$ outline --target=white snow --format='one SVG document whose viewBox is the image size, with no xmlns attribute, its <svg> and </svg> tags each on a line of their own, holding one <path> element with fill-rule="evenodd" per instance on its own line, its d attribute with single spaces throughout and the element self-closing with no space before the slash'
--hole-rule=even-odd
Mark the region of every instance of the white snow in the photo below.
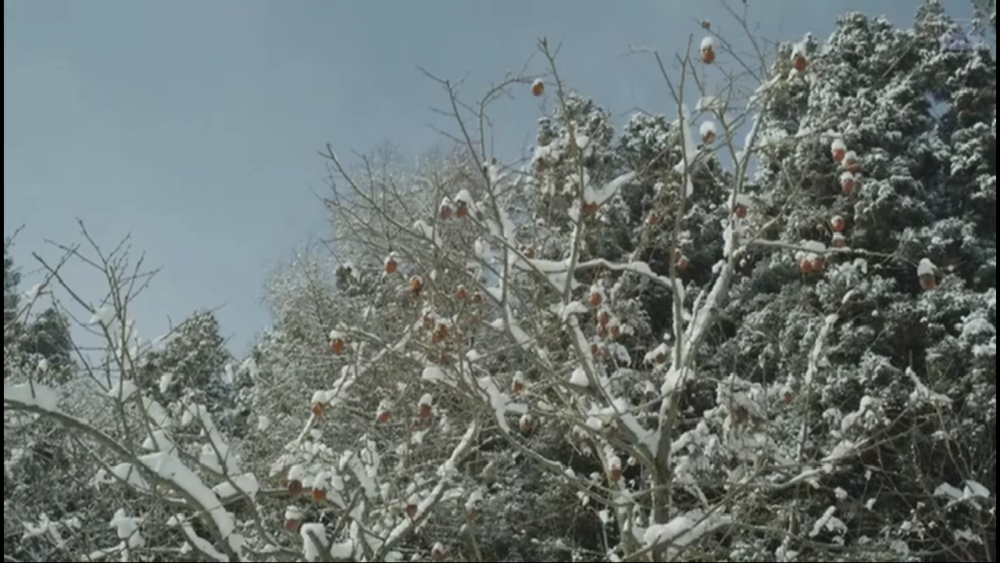
<svg viewBox="0 0 1000 563">
<path fill-rule="evenodd" d="M 646 354 L 644 358 L 644 362 L 648 364 L 653 364 L 657 362 L 657 358 L 661 357 L 666 358 L 668 354 L 669 349 L 666 343 L 661 343 L 655 348 Z"/>
<path fill-rule="evenodd" d="M 600 188 L 594 188 L 588 184 L 584 190 L 584 200 L 587 202 L 593 202 L 600 206 L 614 197 L 622 187 L 633 181 L 636 176 L 636 172 L 628 172 L 617 177 Z"/>
<path fill-rule="evenodd" d="M 108 396 L 124 402 L 130 399 L 134 394 L 138 392 L 138 388 L 131 380 L 119 380 L 119 382 L 112 386 L 108 392 Z"/>
<path fill-rule="evenodd" d="M 839 319 L 838 314 L 830 314 L 825 318 L 824 323 L 819 332 L 809 356 L 809 361 L 806 376 L 805 374 L 804 382 L 807 387 L 811 385 L 815 378 L 820 368 L 821 361 L 824 357 L 826 342 L 830 332 Z"/>
<path fill-rule="evenodd" d="M 143 520 L 139 518 L 129 517 L 124 509 L 118 509 L 109 524 L 110 528 L 116 530 L 119 539 L 123 540 L 130 549 L 136 549 L 145 545 L 145 540 L 139 532 L 139 525 Z"/>
<path fill-rule="evenodd" d="M 89 321 L 90 326 L 102 326 L 106 328 L 110 326 L 115 317 L 115 309 L 110 305 L 104 305 L 96 311 Z"/>
<path fill-rule="evenodd" d="M 966 316 L 962 320 L 961 329 L 963 338 L 967 338 L 980 335 L 996 335 L 996 327 L 986 318 L 987 310 L 978 310 Z"/>
<path fill-rule="evenodd" d="M 954 486 L 947 483 L 944 483 L 938 486 L 934 493 L 935 496 L 949 498 L 949 506 L 955 504 L 965 501 L 969 501 L 977 498 L 988 499 L 993 497 L 992 493 L 984 486 L 980 483 L 973 481 L 966 481 L 964 489 L 961 490 Z"/>
<path fill-rule="evenodd" d="M 257 427 L 258 431 L 263 432 L 267 431 L 272 425 L 272 421 L 270 417 L 266 415 L 259 415 L 258 420 Z"/>
<path fill-rule="evenodd" d="M 835 517 L 836 510 L 836 506 L 830 506 L 825 512 L 823 516 L 816 521 L 809 535 L 813 538 L 817 537 L 821 533 L 825 530 L 842 533 L 847 531 L 846 525 L 839 519 Z"/>
<path fill-rule="evenodd" d="M 302 510 L 296 506 L 288 506 L 285 511 L 284 518 L 287 521 L 300 521 L 304 516 Z"/>
<path fill-rule="evenodd" d="M 224 499 L 236 496 L 243 493 L 253 499 L 260 490 L 260 485 L 253 473 L 247 473 L 233 478 L 231 482 L 227 481 L 213 487 L 213 490 L 219 497 Z"/>
<path fill-rule="evenodd" d="M 580 387 L 589 387 L 589 380 L 587 376 L 586 372 L 583 367 L 577 367 L 572 373 L 570 379 L 570 384 Z"/>
<path fill-rule="evenodd" d="M 703 50 L 714 48 L 714 40 L 712 36 L 707 36 L 702 39 L 700 46 L 700 49 Z"/>
<path fill-rule="evenodd" d="M 724 105 L 720 98 L 715 96 L 703 96 L 698 101 L 696 105 L 696 111 L 700 112 L 709 111 L 719 111 L 723 109 Z"/>
<path fill-rule="evenodd" d="M 4 387 L 4 403 L 29 408 L 36 408 L 40 410 L 54 413 L 59 412 L 58 405 L 62 394 L 57 389 L 36 383 L 30 384 L 9 384 L 5 382 Z"/>
<path fill-rule="evenodd" d="M 937 266 L 933 262 L 927 258 L 922 258 L 918 265 L 917 272 L 918 276 L 930 276 L 934 275 L 937 270 Z"/>
<path fill-rule="evenodd" d="M 978 497 L 988 499 L 992 497 L 991 492 L 983 485 L 975 481 L 966 481 L 965 495 L 971 497 Z"/>
<path fill-rule="evenodd" d="M 464 453 L 468 451 L 479 430 L 478 423 L 474 423 L 469 426 L 458 445 L 453 449 L 451 456 L 438 468 L 438 475 L 442 478 L 449 478 L 459 474 L 457 465 Z"/>
<path fill-rule="evenodd" d="M 317 561 L 324 557 L 330 542 L 323 524 L 315 523 L 310 523 L 301 525 L 300 532 L 303 542 L 303 550 L 306 561 Z"/>
<path fill-rule="evenodd" d="M 139 490 L 148 490 L 149 486 L 141 475 L 138 469 L 134 467 L 131 463 L 121 463 L 111 468 L 110 473 L 115 478 Z M 103 481 L 103 471 L 95 479 L 95 481 Z"/>
<path fill-rule="evenodd" d="M 509 396 L 501 391 L 494 378 L 488 376 L 476 379 L 476 386 L 482 395 L 484 395 L 494 412 L 495 418 L 501 429 L 506 432 L 510 432 L 510 427 L 506 417 L 507 412 L 519 415 L 523 414 L 528 411 L 526 405 L 514 402 Z"/>
<path fill-rule="evenodd" d="M 161 394 L 166 394 L 170 387 L 172 383 L 175 375 L 171 372 L 167 372 L 162 374 L 159 381 L 159 388 Z"/>
<path fill-rule="evenodd" d="M 473 198 L 468 190 L 463 189 L 455 196 L 454 200 L 456 203 L 469 205 L 473 202 Z"/>
<path fill-rule="evenodd" d="M 659 524 L 653 525 L 646 529 L 643 535 L 645 544 L 650 547 L 669 543 L 668 553 L 673 556 L 682 548 L 697 542 L 705 535 L 725 526 L 731 525 L 733 521 L 730 516 L 717 513 L 704 514 L 701 510 L 695 510 L 675 518 L 666 524 Z"/>
<path fill-rule="evenodd" d="M 217 495 L 190 469 L 175 457 L 162 453 L 147 454 L 140 457 L 139 461 L 160 478 L 170 483 L 178 489 L 184 492 L 184 496 L 191 499 L 197 504 L 199 509 L 207 513 L 222 538 L 228 542 L 230 548 L 238 553 L 242 547 L 243 539 L 236 531 L 236 525 L 232 515 L 226 511 Z"/>
<path fill-rule="evenodd" d="M 691 197 L 694 191 L 693 186 L 692 169 L 692 165 L 695 161 L 699 153 L 695 139 L 691 131 L 691 118 L 690 113 L 686 105 L 682 104 L 680 108 L 681 112 L 679 124 L 682 135 L 682 140 L 684 144 L 684 159 L 676 165 L 674 169 L 678 174 L 682 174 L 685 179 L 685 197 Z"/>
<path fill-rule="evenodd" d="M 34 284 L 28 291 L 24 293 L 24 296 L 27 301 L 32 301 L 36 300 L 39 296 L 43 294 L 44 284 Z"/>
<path fill-rule="evenodd" d="M 446 376 L 444 371 L 440 367 L 433 365 L 426 365 L 423 371 L 421 378 L 425 381 L 435 383 L 440 383 L 446 381 Z"/>
<path fill-rule="evenodd" d="M 622 462 L 619 456 L 613 456 L 608 459 L 608 468 L 611 470 L 622 470 Z"/>
<path fill-rule="evenodd" d="M 671 366 L 665 375 L 660 389 L 660 393 L 665 396 L 669 396 L 679 389 L 684 384 L 686 377 L 691 371 L 687 368 L 679 368 L 675 366 Z"/>
<path fill-rule="evenodd" d="M 910 400 L 916 402 L 927 402 L 937 407 L 942 407 L 950 405 L 953 401 L 945 395 L 933 391 L 922 382 L 912 368 L 908 367 L 906 370 L 906 374 L 914 384 L 915 389 L 910 396 Z"/>
<path fill-rule="evenodd" d="M 481 490 L 477 489 L 470 493 L 465 506 L 468 511 L 476 510 L 480 508 L 484 500 L 484 494 Z"/>
<path fill-rule="evenodd" d="M 708 121 L 704 121 L 700 126 L 699 132 L 702 139 L 704 139 L 709 136 L 714 137 L 717 133 L 716 126 L 714 122 Z"/>
</svg>

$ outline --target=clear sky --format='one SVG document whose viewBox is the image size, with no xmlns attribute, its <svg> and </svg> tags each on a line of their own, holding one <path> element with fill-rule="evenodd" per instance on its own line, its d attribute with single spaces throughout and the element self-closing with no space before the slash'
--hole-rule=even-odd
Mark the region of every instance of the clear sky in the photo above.
<svg viewBox="0 0 1000 563">
<path fill-rule="evenodd" d="M 447 128 L 450 124 L 430 110 L 447 102 L 438 87 L 419 74 L 416 64 L 451 80 L 468 75 L 467 95 L 476 96 L 508 69 L 519 70 L 535 52 L 535 40 L 542 35 L 562 44 L 561 73 L 575 86 L 619 114 L 634 108 L 673 114 L 664 86 L 648 56 L 625 56 L 630 45 L 649 46 L 668 54 L 685 48 L 690 33 L 700 36 L 695 17 L 737 34 L 719 0 L 667 0 L 511 2 L 413 1 L 315 1 L 214 0 L 210 2 L 4 0 L 4 234 L 26 224 L 13 253 L 31 285 L 30 250 L 56 256 L 42 241 L 79 242 L 76 218 L 83 219 L 99 242 L 109 246 L 131 231 L 134 248 L 163 271 L 136 307 L 141 331 L 162 333 L 168 316 L 179 321 L 196 308 L 223 306 L 218 316 L 235 350 L 243 350 L 270 317 L 260 300 L 267 268 L 330 232 L 324 212 L 313 194 L 324 190 L 325 165 L 317 153 L 329 142 L 338 153 L 367 152 L 388 139 L 412 155 L 442 142 L 430 125 Z M 767 38 L 798 39 L 808 30 L 823 39 L 832 29 L 837 15 L 853 8 L 909 25 L 918 0 L 748 0 L 750 19 Z M 516 157 L 531 140 L 540 108 L 527 94 L 498 108 L 497 157 Z M 85 296 L 101 298 L 99 280 L 76 269 L 71 271 Z M 968 0 L 942 0 L 952 13 L 967 14 Z M 545 70 L 536 56 L 530 70 Z"/>
</svg>

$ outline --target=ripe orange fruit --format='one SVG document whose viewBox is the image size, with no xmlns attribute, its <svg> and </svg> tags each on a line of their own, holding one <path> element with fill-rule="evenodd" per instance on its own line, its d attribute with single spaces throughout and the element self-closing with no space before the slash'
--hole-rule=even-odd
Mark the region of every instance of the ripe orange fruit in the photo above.
<svg viewBox="0 0 1000 563">
<path fill-rule="evenodd" d="M 438 343 L 442 342 L 448 338 L 449 334 L 449 330 L 447 325 L 443 324 L 439 324 L 435 330 L 432 336 L 432 340 L 434 343 Z"/>
<path fill-rule="evenodd" d="M 841 183 L 842 191 L 846 194 L 850 194 L 854 192 L 856 188 L 856 180 L 853 174 L 847 173 L 841 177 Z"/>
<path fill-rule="evenodd" d="M 860 161 L 858 157 L 854 151 L 848 151 L 845 155 L 843 160 L 843 164 L 845 169 L 853 174 L 857 174 L 861 170 L 861 165 Z"/>
<path fill-rule="evenodd" d="M 793 66 L 797 72 L 802 73 L 806 71 L 808 64 L 806 57 L 802 53 L 797 53 L 794 57 L 793 62 Z"/>
<path fill-rule="evenodd" d="M 603 297 L 599 291 L 592 291 L 589 298 L 589 302 L 592 307 L 599 307 L 603 301 Z"/>
<path fill-rule="evenodd" d="M 533 425 L 531 417 L 525 414 L 520 420 L 519 427 L 522 433 L 529 433 L 533 429 Z"/>
</svg>

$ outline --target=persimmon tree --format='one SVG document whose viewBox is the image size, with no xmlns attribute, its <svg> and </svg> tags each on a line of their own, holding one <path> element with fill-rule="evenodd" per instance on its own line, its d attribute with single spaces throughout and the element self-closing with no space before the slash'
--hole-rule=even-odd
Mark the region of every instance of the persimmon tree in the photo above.
<svg viewBox="0 0 1000 563">
<path fill-rule="evenodd" d="M 965 207 L 959 197 L 941 195 L 948 185 L 988 186 L 974 198 L 988 198 L 996 167 L 987 162 L 971 101 L 990 115 L 996 103 L 971 84 L 996 84 L 993 59 L 987 50 L 942 53 L 939 38 L 956 27 L 933 2 L 920 11 L 914 31 L 898 31 L 886 21 L 849 13 L 825 45 L 811 38 L 779 48 L 777 60 L 753 67 L 732 54 L 723 35 L 711 35 L 671 73 L 655 54 L 676 103 L 677 121 L 642 114 L 628 121 L 616 147 L 608 118 L 594 103 L 569 91 L 546 44 L 540 46 L 551 64 L 542 93 L 551 97 L 556 113 L 541 120 L 536 151 L 528 163 L 504 163 L 487 152 L 484 110 L 500 91 L 528 84 L 537 97 L 537 79 L 511 78 L 477 104 L 460 102 L 454 85 L 442 79 L 466 157 L 437 201 L 415 220 L 386 211 L 377 216 L 397 233 L 380 248 L 394 262 L 372 294 L 404 317 L 394 332 L 423 326 L 424 336 L 407 352 L 425 387 L 494 409 L 494 422 L 486 429 L 592 504 L 608 525 L 604 557 L 670 559 L 723 548 L 731 558 L 839 556 L 858 560 L 932 557 L 943 552 L 965 559 L 990 542 L 992 451 L 957 436 L 988 431 L 994 413 L 989 405 L 960 432 L 960 414 L 937 419 L 967 393 L 986 398 L 995 384 L 988 367 L 995 324 L 995 269 L 995 242 L 989 239 L 992 206 Z M 958 297 L 940 285 L 959 274 L 954 257 L 934 253 L 956 230 L 969 233 L 965 304 L 946 307 L 970 329 L 941 324 L 936 337 L 915 342 L 887 338 L 884 317 L 900 337 L 916 330 L 897 314 L 880 312 L 875 294 L 900 311 L 943 310 L 933 302 Z M 927 96 L 953 104 L 943 122 L 970 129 L 963 176 L 924 171 L 905 142 L 920 131 L 928 144 L 959 142 L 935 128 Z M 944 341 L 980 359 L 964 384 L 956 386 L 923 357 L 947 357 Z M 558 454 L 546 456 L 544 435 L 561 436 L 594 460 L 600 470 L 580 476 Z M 719 92 L 705 76 L 704 65 L 718 66 L 728 58 L 760 82 L 752 93 L 739 91 L 744 81 L 730 74 Z M 358 179 L 331 153 L 341 188 L 377 212 L 369 178 Z M 922 457 L 939 446 L 921 442 L 924 422 L 957 440 L 944 446 L 954 463 L 929 467 Z M 384 335 L 344 323 L 336 337 L 389 345 Z M 954 501 L 978 515 L 970 520 L 926 512 Z M 355 221 L 358 244 L 385 237 Z M 893 185 L 908 174 L 920 188 L 904 195 Z M 865 301 L 875 319 L 860 321 L 854 308 Z M 693 545 L 712 530 L 728 540 Z M 899 465 L 915 468 L 924 484 L 913 490 L 911 473 Z M 959 74 L 946 88 L 929 77 Z M 864 516 L 884 502 L 886 518 Z M 929 539 L 931 527 L 953 535 Z M 916 509 L 905 499 L 914 493 L 922 499 Z M 886 490 L 866 493 L 875 481 Z M 906 444 L 924 453 L 903 454 Z"/>
<path fill-rule="evenodd" d="M 161 340 L 140 339 L 129 311 L 150 276 L 124 250 L 64 248 L 65 258 L 91 266 L 109 282 L 106 296 L 82 296 L 63 278 L 58 264 L 41 263 L 66 312 L 100 340 L 99 354 L 76 351 L 81 386 L 59 388 L 19 362 L 5 380 L 5 417 L 52 422 L 70 430 L 96 501 L 65 519 L 57 537 L 36 518 L 31 525 L 71 559 L 270 561 L 300 560 L 877 561 L 990 559 L 995 549 L 995 62 L 989 49 L 948 50 L 940 39 L 958 29 L 935 2 L 926 3 L 909 31 L 859 14 L 846 14 L 825 43 L 809 36 L 768 53 L 738 15 L 733 33 L 705 22 L 676 58 L 638 48 L 673 98 L 663 115 L 639 113 L 617 129 L 599 104 L 571 90 L 550 44 L 540 41 L 545 72 L 504 77 L 479 100 L 465 101 L 454 82 L 429 76 L 442 86 L 453 146 L 411 167 L 387 151 L 353 165 L 327 150 L 332 176 L 333 258 L 303 253 L 268 281 L 275 322 L 243 362 L 223 365 L 217 346 L 201 353 L 173 343 L 184 334 L 202 335 L 213 324 L 199 315 Z M 489 152 L 490 108 L 502 100 L 546 102 L 530 157 L 517 161 Z M 229 406 L 196 382 L 225 380 Z M 176 389 L 176 368 L 192 374 L 195 389 Z"/>
</svg>

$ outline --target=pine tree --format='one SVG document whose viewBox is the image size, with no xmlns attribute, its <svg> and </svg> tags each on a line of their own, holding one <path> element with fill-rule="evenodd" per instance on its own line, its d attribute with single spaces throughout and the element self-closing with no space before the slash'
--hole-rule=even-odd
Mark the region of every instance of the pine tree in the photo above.
<svg viewBox="0 0 1000 563">
<path fill-rule="evenodd" d="M 225 339 L 221 336 L 219 323 L 213 312 L 198 311 L 180 325 L 162 351 L 151 353 L 144 369 L 146 379 L 145 384 L 153 390 L 154 396 L 165 405 L 184 399 L 194 401 L 207 407 L 213 415 L 221 413 L 231 414 L 234 398 L 233 383 L 227 375 L 228 365 L 232 358 L 225 346 Z"/>
<path fill-rule="evenodd" d="M 65 315 L 50 306 L 32 319 L 20 336 L 19 346 L 30 365 L 37 365 L 41 360 L 45 360 L 46 369 L 39 377 L 49 383 L 64 383 L 71 377 L 73 369 L 73 342 L 71 337 L 69 321 Z"/>
<path fill-rule="evenodd" d="M 70 377 L 72 369 L 72 342 L 68 317 L 50 306 L 28 319 L 17 319 L 20 297 L 17 292 L 21 277 L 14 268 L 12 259 L 5 250 L 5 285 L 4 289 L 5 325 L 5 348 L 10 347 L 5 353 L 5 363 L 14 367 L 15 358 L 21 368 L 33 370 L 44 360 L 45 369 L 38 373 L 37 377 L 47 383 L 63 383 Z"/>
<path fill-rule="evenodd" d="M 852 473 L 825 481 L 823 489 L 844 491 L 837 514 L 853 516 L 847 528 L 872 527 L 893 538 L 930 550 L 953 545 L 952 530 L 966 528 L 977 516 L 959 511 L 935 514 L 928 504 L 914 510 L 912 497 L 930 498 L 940 484 L 995 483 L 996 267 L 995 61 L 988 49 L 942 50 L 940 38 L 961 29 L 931 0 L 920 7 L 912 30 L 897 29 L 885 19 L 846 14 L 824 46 L 809 42 L 810 80 L 788 80 L 762 121 L 766 138 L 774 140 L 762 151 L 756 183 L 767 187 L 771 201 L 789 202 L 782 215 L 780 240 L 789 245 L 842 245 L 859 251 L 836 254 L 815 267 L 792 254 L 758 254 L 748 277 L 735 287 L 726 315 L 735 321 L 735 331 L 702 365 L 724 378 L 734 369 L 741 380 L 779 385 L 787 378 L 789 402 L 821 424 L 809 438 L 814 445 L 877 428 L 882 442 L 865 450 Z M 842 183 L 846 167 L 831 157 L 835 142 L 856 153 L 861 168 L 848 191 Z M 820 346 L 819 387 L 804 387 L 801 375 L 816 369 L 814 346 L 828 324 L 826 346 Z M 913 518 L 942 531 L 917 538 L 902 525 Z M 873 487 L 880 489 L 877 519 L 865 514 L 864 498 Z M 774 71 L 789 73 L 792 46 L 784 46 Z M 934 278 L 921 289 L 920 262 L 935 264 Z M 776 518 L 802 518 L 790 504 L 774 512 Z M 822 511 L 830 502 L 821 492 L 809 512 Z M 956 399 L 950 404 L 934 403 L 941 395 Z M 773 414 L 770 424 L 781 427 L 781 415 Z"/>
<path fill-rule="evenodd" d="M 16 319 L 16 312 L 19 301 L 17 291 L 20 281 L 19 273 L 14 270 L 13 261 L 5 247 L 4 256 L 4 325 L 6 326 Z"/>
</svg>

